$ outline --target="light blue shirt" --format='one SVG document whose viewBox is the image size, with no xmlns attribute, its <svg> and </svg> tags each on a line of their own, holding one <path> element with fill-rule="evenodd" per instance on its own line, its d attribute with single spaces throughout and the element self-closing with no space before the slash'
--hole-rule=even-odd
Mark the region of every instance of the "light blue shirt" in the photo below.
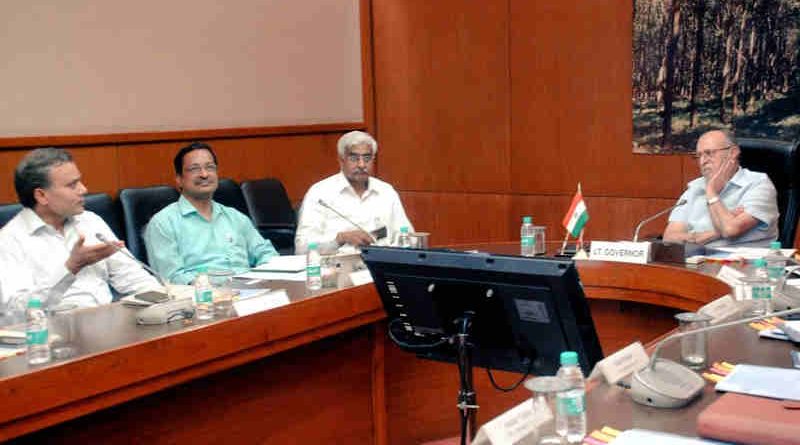
<svg viewBox="0 0 800 445">
<path fill-rule="evenodd" d="M 264 239 L 255 228 L 249 218 L 235 209 L 212 201 L 212 216 L 211 221 L 206 220 L 187 199 L 181 196 L 178 201 L 169 205 L 152 217 L 145 230 L 144 239 L 150 264 L 155 270 L 170 282 L 176 284 L 188 284 L 193 281 L 200 267 L 205 267 L 209 270 L 229 270 L 238 273 L 244 272 L 257 265 L 266 262 L 272 257 L 278 255 L 270 241 Z"/>
<path fill-rule="evenodd" d="M 739 207 L 758 220 L 758 224 L 749 231 L 736 238 L 715 240 L 707 245 L 710 247 L 735 246 L 768 247 L 770 242 L 777 239 L 779 210 L 777 204 L 777 192 L 767 174 L 740 168 L 724 187 L 718 196 L 727 209 L 733 210 Z M 670 222 L 676 221 L 686 223 L 690 232 L 700 232 L 714 230 L 705 194 L 706 181 L 704 176 L 689 182 L 687 189 L 678 200 L 686 199 L 688 203 L 673 210 L 669 218 Z"/>
</svg>

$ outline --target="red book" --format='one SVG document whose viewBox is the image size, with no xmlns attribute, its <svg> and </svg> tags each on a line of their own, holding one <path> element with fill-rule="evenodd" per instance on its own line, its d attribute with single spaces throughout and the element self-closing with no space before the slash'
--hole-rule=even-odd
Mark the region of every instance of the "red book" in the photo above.
<svg viewBox="0 0 800 445">
<path fill-rule="evenodd" d="M 750 445 L 800 445 L 800 402 L 779 400 L 733 393 L 726 393 L 700 413 L 697 420 L 697 433 L 701 436 L 728 442 L 732 442 Z"/>
</svg>

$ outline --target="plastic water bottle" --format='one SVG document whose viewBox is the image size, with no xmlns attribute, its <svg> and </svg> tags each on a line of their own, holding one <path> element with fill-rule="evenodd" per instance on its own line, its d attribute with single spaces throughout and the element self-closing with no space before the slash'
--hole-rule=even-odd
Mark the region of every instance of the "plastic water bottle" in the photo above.
<svg viewBox="0 0 800 445">
<path fill-rule="evenodd" d="M 520 231 L 520 255 L 531 257 L 535 255 L 535 233 L 531 216 L 524 216 L 522 219 L 522 223 Z"/>
<path fill-rule="evenodd" d="M 557 395 L 557 402 L 558 416 L 556 416 L 556 432 L 561 436 L 566 438 L 568 443 L 581 443 L 586 435 L 586 418 L 585 385 L 584 377 L 578 363 L 578 356 L 576 352 L 570 351 L 561 352 L 560 359 L 561 365 L 556 376 L 567 382 L 569 389 Z"/>
<path fill-rule="evenodd" d="M 32 297 L 28 299 L 26 314 L 26 330 L 27 360 L 30 365 L 37 365 L 49 362 L 51 359 L 51 352 L 49 344 L 49 339 L 48 322 L 46 314 L 42 308 L 42 304 L 38 297 Z"/>
<path fill-rule="evenodd" d="M 754 270 L 753 279 L 750 280 L 751 293 L 753 302 L 752 311 L 753 316 L 758 316 L 768 314 L 771 310 L 772 287 L 769 276 L 765 259 L 759 258 L 754 261 Z"/>
<path fill-rule="evenodd" d="M 213 319 L 215 314 L 213 300 L 213 290 L 205 267 L 201 267 L 194 281 L 195 293 L 195 306 L 197 319 L 202 320 L 206 320 Z"/>
<path fill-rule="evenodd" d="M 400 233 L 398 239 L 398 247 L 403 248 L 411 248 L 411 242 L 408 230 L 409 230 L 407 226 L 400 227 Z"/>
<path fill-rule="evenodd" d="M 322 288 L 321 265 L 321 257 L 318 249 L 318 245 L 315 241 L 308 244 L 307 259 L 307 265 L 306 270 L 307 274 L 306 285 L 309 290 L 318 290 Z"/>
<path fill-rule="evenodd" d="M 781 245 L 779 241 L 774 241 L 770 243 L 770 249 L 768 254 L 765 258 L 767 271 L 770 283 L 772 284 L 774 290 L 775 285 L 781 280 L 786 265 L 787 257 L 783 256 L 781 250 Z"/>
</svg>

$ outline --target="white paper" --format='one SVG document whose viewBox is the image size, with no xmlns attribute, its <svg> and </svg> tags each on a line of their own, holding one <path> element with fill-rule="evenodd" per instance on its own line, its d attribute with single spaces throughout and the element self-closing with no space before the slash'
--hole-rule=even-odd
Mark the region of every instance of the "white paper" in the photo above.
<svg viewBox="0 0 800 445">
<path fill-rule="evenodd" d="M 238 316 L 244 316 L 286 305 L 290 302 L 289 298 L 284 289 L 279 289 L 260 296 L 256 296 L 251 298 L 241 299 L 233 303 L 234 308 Z"/>
<path fill-rule="evenodd" d="M 614 445 L 688 445 L 725 444 L 727 443 L 693 437 L 687 437 L 669 433 L 640 429 L 631 429 L 623 432 L 611 443 Z"/>
<path fill-rule="evenodd" d="M 365 284 L 372 283 L 373 279 L 368 269 L 357 271 L 349 274 L 349 277 L 353 285 L 353 286 L 357 286 Z"/>
<path fill-rule="evenodd" d="M 298 272 L 306 269 L 306 255 L 281 255 L 279 256 L 274 256 L 266 263 L 261 264 L 252 269 L 254 271 L 285 272 Z"/>
<path fill-rule="evenodd" d="M 788 368 L 782 368 L 741 364 L 737 364 L 731 373 L 714 386 L 717 391 L 726 391 L 778 399 L 784 399 L 800 401 L 800 370 Z"/>
<path fill-rule="evenodd" d="M 770 252 L 770 248 L 740 247 L 720 247 L 713 250 L 730 253 L 730 258 L 735 258 L 754 259 L 766 257 Z M 788 259 L 796 252 L 796 249 L 780 249 L 782 255 Z"/>
<path fill-rule="evenodd" d="M 306 281 L 306 273 L 305 269 L 299 272 L 274 272 L 256 271 L 254 270 L 237 275 L 234 277 L 239 279 L 272 280 L 297 281 Z"/>
</svg>

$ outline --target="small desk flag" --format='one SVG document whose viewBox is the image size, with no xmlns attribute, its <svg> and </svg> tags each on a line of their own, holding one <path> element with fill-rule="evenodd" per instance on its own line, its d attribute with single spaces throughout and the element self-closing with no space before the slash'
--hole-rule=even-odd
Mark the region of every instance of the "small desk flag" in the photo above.
<svg viewBox="0 0 800 445">
<path fill-rule="evenodd" d="M 579 186 L 578 190 L 574 196 L 569 209 L 564 217 L 562 224 L 573 238 L 578 236 L 584 227 L 589 218 L 588 212 Z"/>
</svg>

